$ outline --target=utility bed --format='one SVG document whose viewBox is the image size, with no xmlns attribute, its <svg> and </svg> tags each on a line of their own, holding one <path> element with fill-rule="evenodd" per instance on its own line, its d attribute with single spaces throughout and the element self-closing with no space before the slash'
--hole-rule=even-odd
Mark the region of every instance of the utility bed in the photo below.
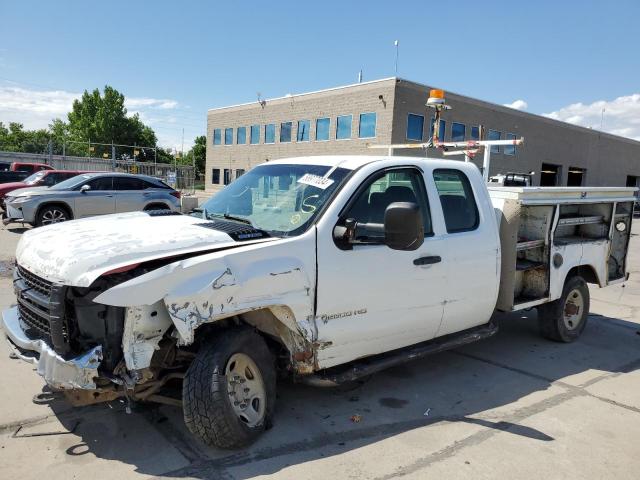
<svg viewBox="0 0 640 480">
<path fill-rule="evenodd" d="M 566 260 L 581 259 L 580 273 L 585 279 L 602 287 L 626 280 L 626 262 L 636 189 L 617 187 L 493 187 L 488 185 L 489 194 L 496 212 L 500 232 L 502 264 L 497 310 L 510 311 L 533 307 L 560 298 L 567 271 L 575 262 Z"/>
</svg>

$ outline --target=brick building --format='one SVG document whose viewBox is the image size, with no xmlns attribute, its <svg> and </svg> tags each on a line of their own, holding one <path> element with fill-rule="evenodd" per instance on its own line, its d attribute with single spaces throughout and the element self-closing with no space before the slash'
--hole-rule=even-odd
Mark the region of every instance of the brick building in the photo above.
<svg viewBox="0 0 640 480">
<path fill-rule="evenodd" d="M 398 78 L 379 80 L 209 110 L 207 122 L 206 189 L 211 192 L 221 188 L 254 166 L 272 159 L 297 156 L 337 154 L 384 154 L 385 151 L 368 149 L 367 144 L 379 144 L 423 142 L 429 138 L 433 111 L 424 107 L 430 87 Z M 440 137 L 446 141 L 477 139 L 482 125 L 486 139 L 506 139 L 525 136 L 524 146 L 492 147 L 490 175 L 511 172 L 534 172 L 534 184 L 548 186 L 615 185 L 640 186 L 640 142 L 448 92 L 445 97 L 453 109 L 443 112 Z M 394 155 L 424 156 L 424 151 L 417 149 L 395 149 Z M 440 152 L 432 149 L 428 156 L 441 157 Z M 478 155 L 474 161 L 480 166 L 483 155 Z"/>
</svg>

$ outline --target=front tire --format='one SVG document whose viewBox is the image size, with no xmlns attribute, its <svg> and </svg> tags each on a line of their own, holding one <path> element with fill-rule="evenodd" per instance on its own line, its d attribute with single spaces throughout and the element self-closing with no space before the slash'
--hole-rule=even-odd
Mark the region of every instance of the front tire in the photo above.
<svg viewBox="0 0 640 480">
<path fill-rule="evenodd" d="M 43 226 L 52 224 L 59 223 L 70 220 L 71 217 L 68 211 L 63 207 L 56 205 L 50 205 L 42 208 L 38 213 L 36 220 L 36 227 Z"/>
<path fill-rule="evenodd" d="M 557 300 L 538 307 L 538 318 L 541 335 L 548 339 L 560 342 L 569 343 L 575 341 L 585 329 L 589 313 L 590 301 L 588 286 L 581 276 L 572 276 L 566 280 L 561 297 Z"/>
<path fill-rule="evenodd" d="M 229 449 L 243 447 L 253 442 L 267 427 L 273 414 L 276 395 L 276 380 L 275 361 L 264 340 L 254 331 L 248 328 L 227 330 L 220 334 L 210 343 L 203 345 L 187 371 L 183 384 L 183 410 L 185 423 L 188 429 L 203 440 L 206 444 Z"/>
</svg>

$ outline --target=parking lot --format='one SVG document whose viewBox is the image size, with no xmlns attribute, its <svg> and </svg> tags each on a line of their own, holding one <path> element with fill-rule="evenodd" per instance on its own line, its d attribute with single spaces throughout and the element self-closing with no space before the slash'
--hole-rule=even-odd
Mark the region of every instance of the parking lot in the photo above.
<svg viewBox="0 0 640 480">
<path fill-rule="evenodd" d="M 10 358 L 8 346 L 0 341 L 0 366 L 3 382 L 0 392 L 0 468 L 3 478 L 92 478 L 131 478 L 135 477 L 239 479 L 258 478 L 442 478 L 640 478 L 640 248 L 640 220 L 636 219 L 630 252 L 630 282 L 601 290 L 593 285 L 590 322 L 580 340 L 572 344 L 556 344 L 539 337 L 534 311 L 499 316 L 501 331 L 491 339 L 389 370 L 358 384 L 336 389 L 319 389 L 280 382 L 274 426 L 246 451 L 223 451 L 207 448 L 192 437 L 183 425 L 181 411 L 174 407 L 137 406 L 129 416 L 120 402 L 74 409 L 57 399 L 35 403 L 31 400 L 44 386 L 30 364 Z M 10 272 L 15 248 L 24 230 L 15 225 L 0 228 L 0 308 L 5 308 L 14 303 Z"/>
</svg>

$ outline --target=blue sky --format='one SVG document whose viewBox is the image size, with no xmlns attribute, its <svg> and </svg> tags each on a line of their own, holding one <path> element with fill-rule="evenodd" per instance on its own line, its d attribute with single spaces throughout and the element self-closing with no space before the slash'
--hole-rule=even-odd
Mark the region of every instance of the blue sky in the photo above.
<svg viewBox="0 0 640 480">
<path fill-rule="evenodd" d="M 400 40 L 398 76 L 497 103 L 508 104 L 520 99 L 519 108 L 600 129 L 601 109 L 605 109 L 604 130 L 640 139 L 640 60 L 637 21 L 640 16 L 640 1 L 458 1 L 454 2 L 410 1 L 237 2 L 113 1 L 108 2 L 0 0 L 0 121 L 22 121 L 29 127 L 47 125 L 48 117 L 63 116 L 75 95 L 109 83 L 130 98 L 129 111 L 137 111 L 156 131 L 162 144 L 178 146 L 183 128 L 187 145 L 195 135 L 204 133 L 207 108 L 255 100 L 258 91 L 266 98 L 354 83 L 361 68 L 366 80 L 394 76 L 394 40 Z"/>
</svg>

